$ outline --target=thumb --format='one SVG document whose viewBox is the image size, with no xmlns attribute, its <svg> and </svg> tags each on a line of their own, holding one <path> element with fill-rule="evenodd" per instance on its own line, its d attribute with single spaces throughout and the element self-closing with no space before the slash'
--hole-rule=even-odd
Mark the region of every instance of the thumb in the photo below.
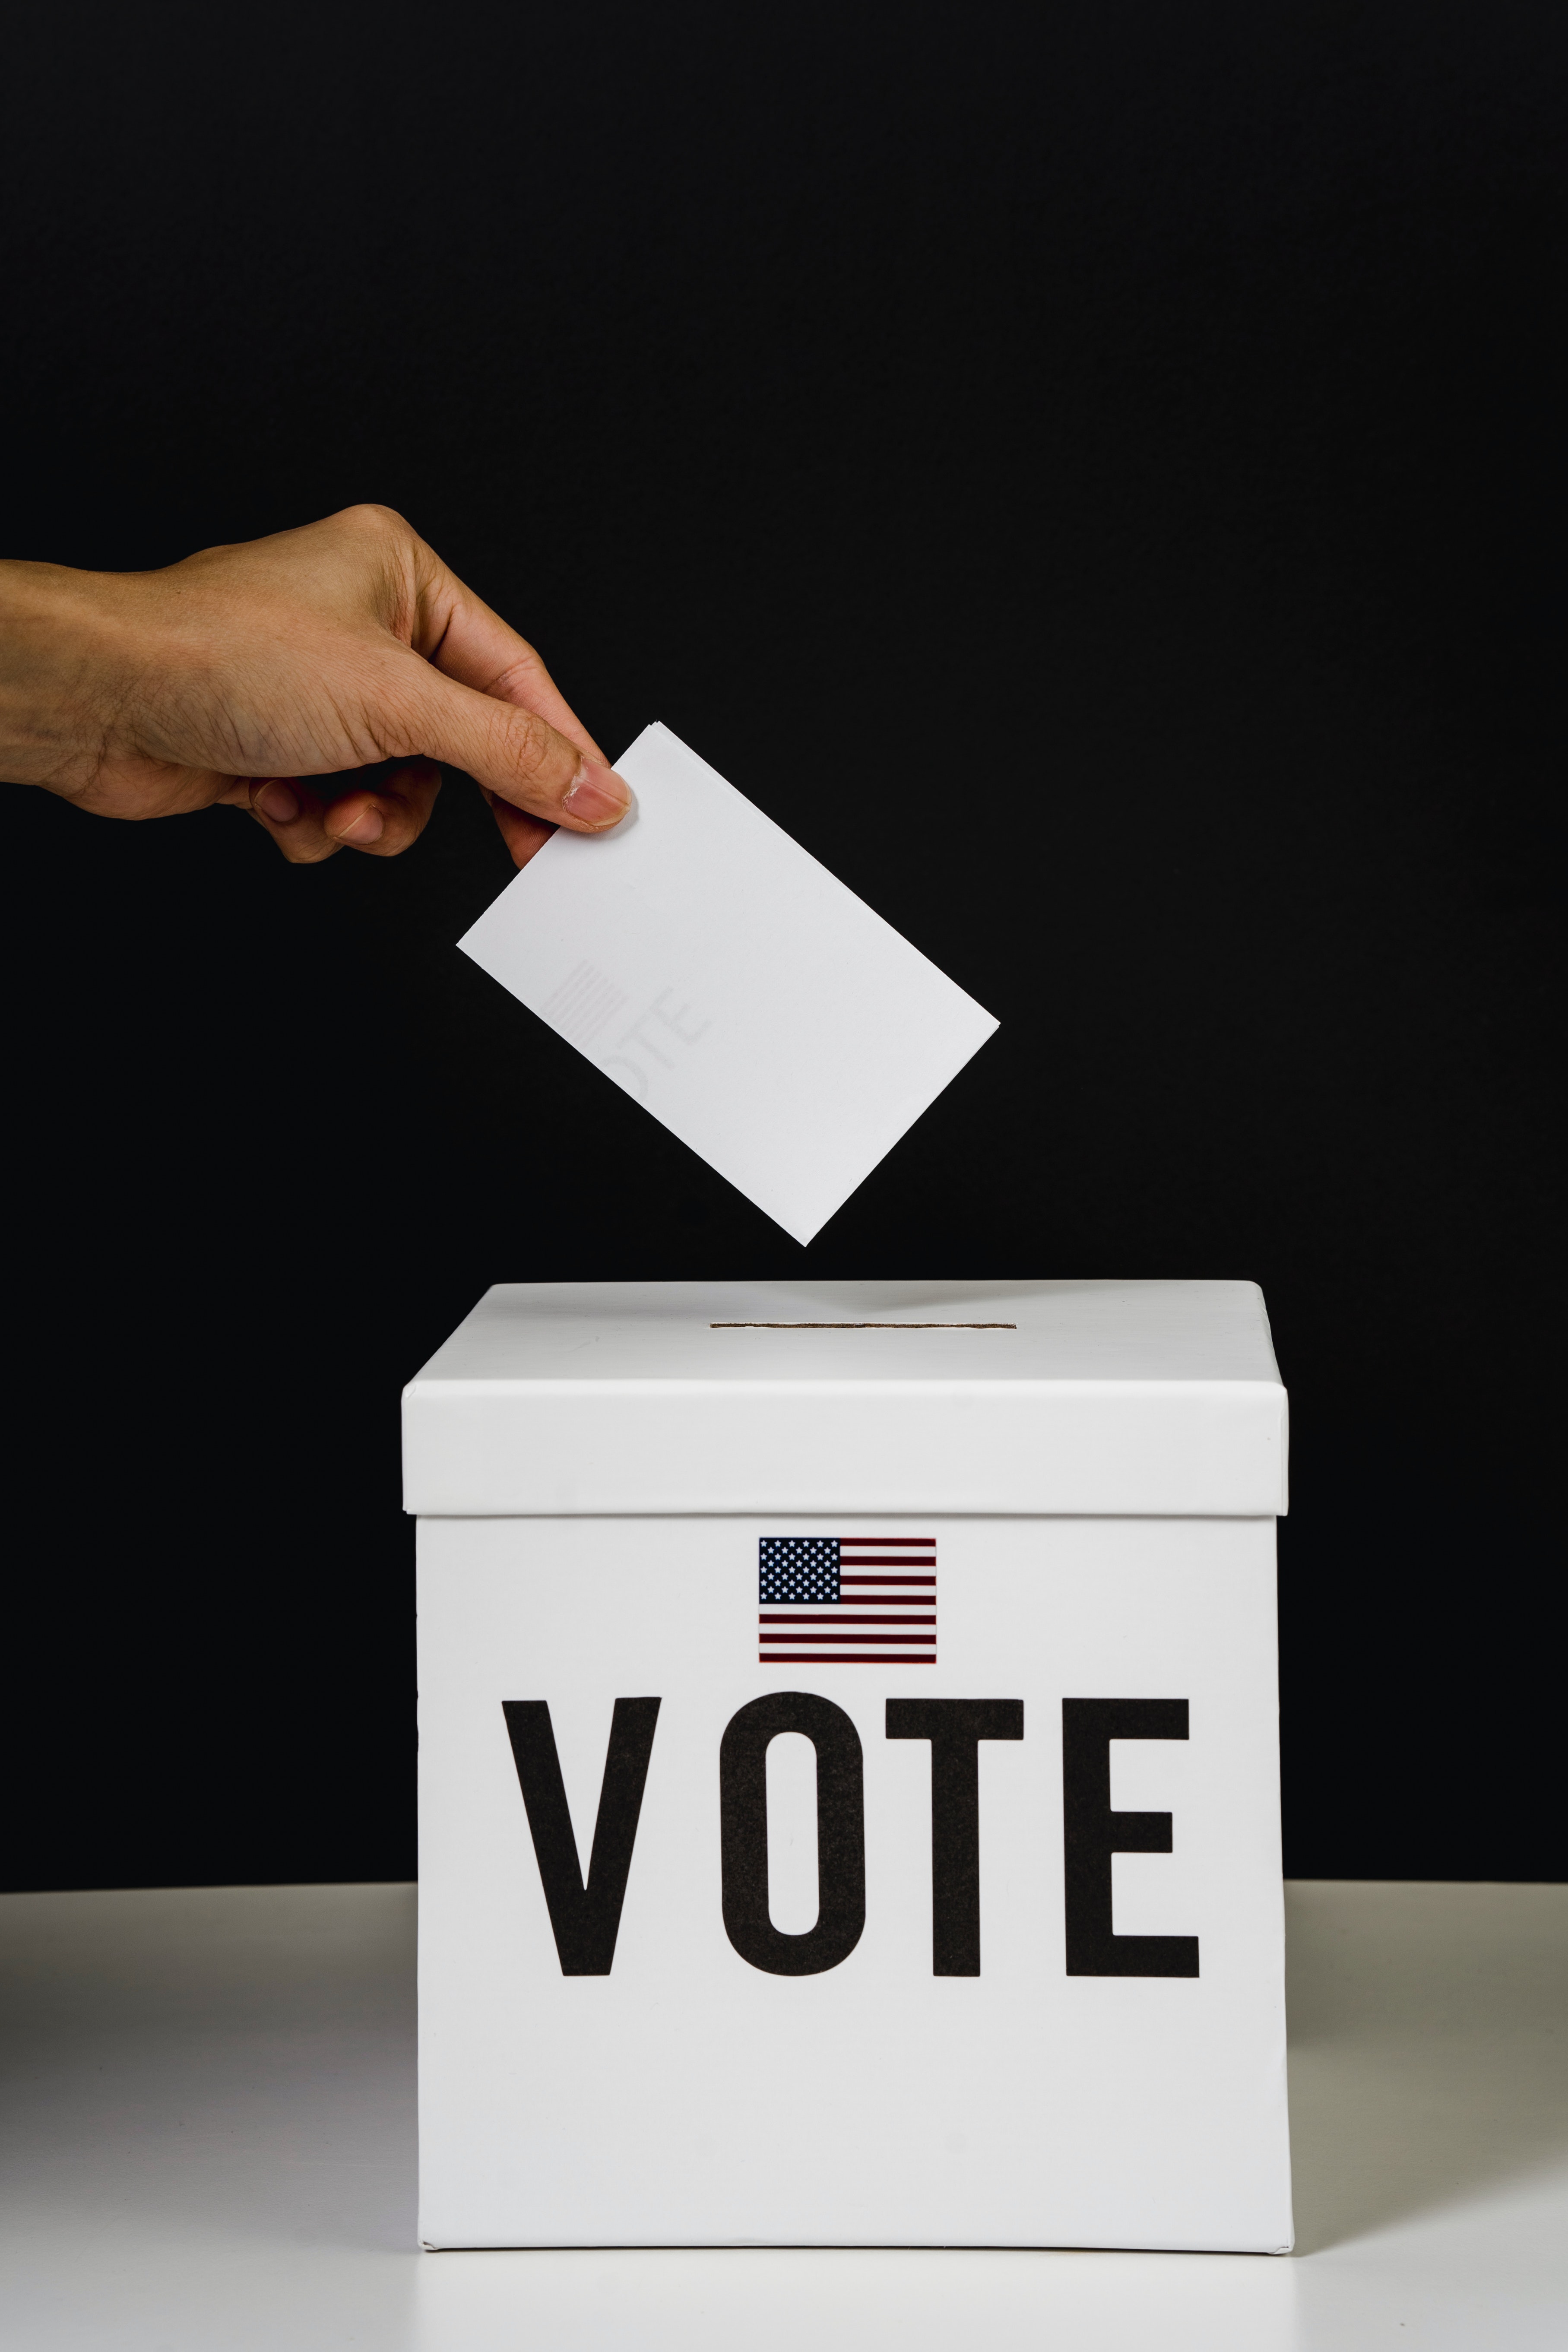
<svg viewBox="0 0 1568 2352">
<path fill-rule="evenodd" d="M 463 770 L 497 796 L 550 823 L 587 834 L 605 830 L 618 823 L 634 804 L 630 786 L 602 760 L 587 752 L 532 711 L 466 687 L 426 667 L 416 723 L 421 752 Z"/>
</svg>

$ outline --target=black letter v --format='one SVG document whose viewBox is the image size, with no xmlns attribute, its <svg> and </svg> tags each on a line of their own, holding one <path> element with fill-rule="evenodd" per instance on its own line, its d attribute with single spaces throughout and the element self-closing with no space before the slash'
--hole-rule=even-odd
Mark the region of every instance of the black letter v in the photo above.
<svg viewBox="0 0 1568 2352">
<path fill-rule="evenodd" d="M 543 1701 L 502 1701 L 503 1710 L 563 1976 L 608 1975 L 612 1965 L 660 1698 L 640 1697 L 616 1700 L 586 1885 L 582 1880 L 578 1850 L 568 1808 L 548 1704 Z"/>
</svg>

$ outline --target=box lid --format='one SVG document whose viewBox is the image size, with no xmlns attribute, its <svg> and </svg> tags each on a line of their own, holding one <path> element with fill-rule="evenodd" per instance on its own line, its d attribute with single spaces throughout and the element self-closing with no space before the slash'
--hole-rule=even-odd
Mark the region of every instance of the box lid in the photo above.
<svg viewBox="0 0 1568 2352">
<path fill-rule="evenodd" d="M 1272 1516 L 1286 1509 L 1287 1410 L 1260 1290 L 1247 1281 L 1006 1281 L 496 1285 L 404 1391 L 405 1505 L 430 1516 L 850 1513 Z"/>
</svg>

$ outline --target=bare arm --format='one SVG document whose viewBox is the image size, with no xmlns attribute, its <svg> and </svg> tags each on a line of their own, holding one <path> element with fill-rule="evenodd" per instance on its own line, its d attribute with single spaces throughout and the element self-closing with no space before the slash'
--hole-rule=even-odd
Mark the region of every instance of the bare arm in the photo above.
<svg viewBox="0 0 1568 2352">
<path fill-rule="evenodd" d="M 208 550 L 160 572 L 94 574 L 40 563 L 0 562 L 0 775 L 52 790 L 93 814 L 138 819 L 228 804 L 250 811 L 291 862 L 317 862 L 346 845 L 377 856 L 396 855 L 419 836 L 440 788 L 437 760 L 467 770 L 483 789 L 517 865 L 523 865 L 558 824 L 584 833 L 606 829 L 626 813 L 631 795 L 556 688 L 537 653 L 458 581 L 398 515 L 364 505 L 263 541 Z M 405 762 L 384 780 L 325 803 L 308 780 L 391 760 Z"/>
</svg>

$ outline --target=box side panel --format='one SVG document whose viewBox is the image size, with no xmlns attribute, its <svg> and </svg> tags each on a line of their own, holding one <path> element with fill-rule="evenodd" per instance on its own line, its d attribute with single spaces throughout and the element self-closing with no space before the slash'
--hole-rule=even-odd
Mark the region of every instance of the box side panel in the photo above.
<svg viewBox="0 0 1568 2352">
<path fill-rule="evenodd" d="M 432 2245 L 738 2243 L 1016 2244 L 1280 2250 L 1289 2245 L 1272 1521 L 934 1520 L 802 1521 L 428 1521 L 420 1528 L 422 2236 Z M 731 1899 L 721 1854 L 721 1742 L 742 1709 L 785 1688 L 829 1705 L 854 1726 L 863 1797 L 864 1928 L 842 1958 L 816 1973 L 779 1974 L 742 1956 L 725 1925 L 757 1864 L 730 1810 Z M 933 1537 L 938 1553 L 935 1664 L 758 1665 L 760 1537 Z M 543 1702 L 579 1856 L 591 1853 L 617 1698 L 660 1699 L 608 1974 L 565 1974 L 501 1703 Z M 1118 1852 L 1109 1862 L 1114 1936 L 1197 1939 L 1196 1975 L 1067 1972 L 1063 1701 L 1184 1701 L 1188 1738 L 1106 1737 L 1104 1790 L 1086 1789 L 1082 1738 L 1072 1766 L 1074 1855 L 1121 1833 L 1104 1813 L 1171 1815 L 1171 1851 Z M 979 1974 L 935 1974 L 935 1910 L 953 1924 L 952 1785 L 940 1801 L 948 1864 L 933 1864 L 931 1741 L 886 1736 L 889 1699 L 933 1699 L 1021 1702 L 1023 1738 L 986 1738 L 975 1747 Z M 810 1748 L 770 1750 L 763 1877 L 775 1927 L 809 1935 L 800 1864 L 816 1836 Z M 840 1771 L 819 1855 L 832 1925 L 855 1872 Z"/>
<path fill-rule="evenodd" d="M 798 1512 L 866 1515 L 895 1494 L 904 1510 L 943 1514 L 1278 1516 L 1285 1507 L 1286 1392 L 1274 1382 L 984 1384 L 899 1387 L 658 1383 L 595 1384 L 590 1406 L 582 1383 L 527 1383 L 416 1381 L 404 1394 L 405 1503 L 409 1511 L 430 1516 Z"/>
</svg>

